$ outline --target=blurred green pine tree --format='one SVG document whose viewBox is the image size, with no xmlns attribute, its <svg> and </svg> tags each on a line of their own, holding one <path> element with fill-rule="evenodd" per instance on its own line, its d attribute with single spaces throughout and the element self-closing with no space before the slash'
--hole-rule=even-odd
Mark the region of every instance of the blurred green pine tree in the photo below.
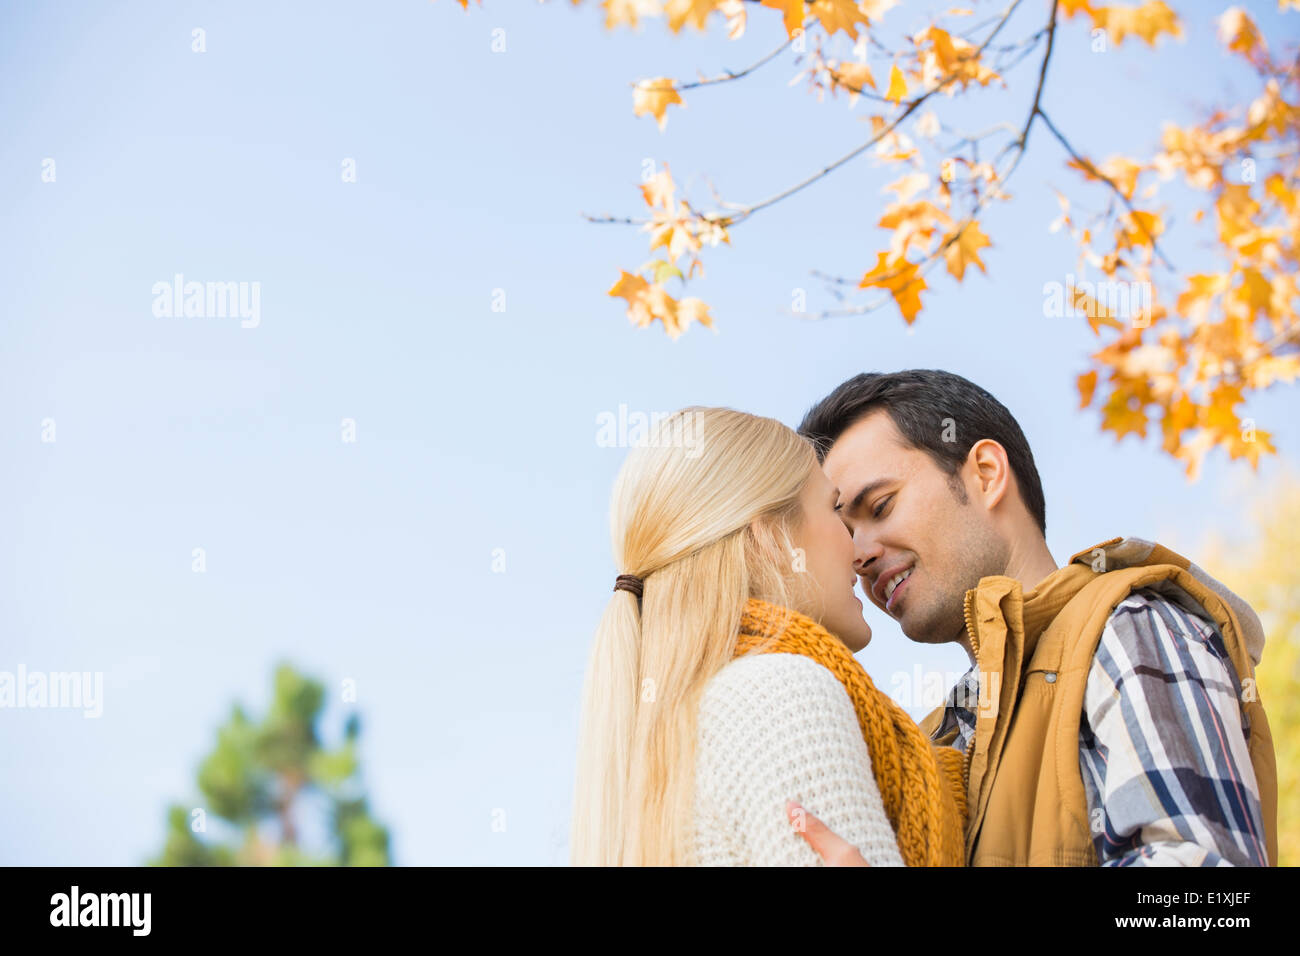
<svg viewBox="0 0 1300 956">
<path fill-rule="evenodd" d="M 391 866 L 389 831 L 372 817 L 361 785 L 356 750 L 361 725 L 355 713 L 347 719 L 342 746 L 334 750 L 324 749 L 315 729 L 324 701 L 324 686 L 283 663 L 275 671 L 273 704 L 260 725 L 252 723 L 237 703 L 227 723 L 218 729 L 216 746 L 199 767 L 198 785 L 203 797 L 202 816 L 192 817 L 180 803 L 168 806 L 166 844 L 148 866 Z M 301 817 L 306 802 L 325 809 L 326 846 L 303 847 Z M 234 846 L 199 838 L 210 815 L 218 818 L 243 835 Z"/>
</svg>

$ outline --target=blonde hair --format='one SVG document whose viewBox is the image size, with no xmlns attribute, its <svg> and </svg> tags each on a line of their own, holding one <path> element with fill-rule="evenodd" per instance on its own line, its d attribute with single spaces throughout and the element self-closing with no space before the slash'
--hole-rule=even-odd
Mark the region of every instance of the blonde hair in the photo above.
<svg viewBox="0 0 1300 956">
<path fill-rule="evenodd" d="M 696 718 L 704 686 L 733 656 L 745 602 L 752 596 L 789 609 L 800 599 L 809 575 L 796 575 L 792 534 L 800 521 L 799 497 L 818 462 L 811 445 L 783 423 L 729 409 L 690 407 L 676 412 L 653 428 L 646 444 L 631 451 L 615 483 L 611 506 L 613 550 L 619 572 L 643 579 L 642 600 L 626 590 L 613 591 L 594 638 L 584 685 L 570 847 L 573 865 L 677 865 L 693 863 L 692 819 Z"/>
</svg>

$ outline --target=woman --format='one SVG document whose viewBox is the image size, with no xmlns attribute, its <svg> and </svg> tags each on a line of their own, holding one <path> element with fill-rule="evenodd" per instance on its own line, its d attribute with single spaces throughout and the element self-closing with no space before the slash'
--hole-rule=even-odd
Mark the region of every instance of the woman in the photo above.
<svg viewBox="0 0 1300 956">
<path fill-rule="evenodd" d="M 858 849 L 868 865 L 962 865 L 964 797 L 958 752 L 933 746 L 905 712 L 874 687 L 852 654 L 866 646 L 871 635 L 854 594 L 853 541 L 835 511 L 837 495 L 805 439 L 777 421 L 728 409 L 692 407 L 661 421 L 645 446 L 632 450 L 615 484 L 611 510 L 613 548 L 620 574 L 593 643 L 585 682 L 570 854 L 575 865 L 822 865 L 785 815 L 791 798 Z"/>
</svg>

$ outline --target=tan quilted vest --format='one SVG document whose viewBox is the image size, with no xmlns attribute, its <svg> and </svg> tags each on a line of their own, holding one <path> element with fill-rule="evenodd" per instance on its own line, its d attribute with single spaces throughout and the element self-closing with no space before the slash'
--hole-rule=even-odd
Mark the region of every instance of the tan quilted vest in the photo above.
<svg viewBox="0 0 1300 956">
<path fill-rule="evenodd" d="M 1263 634 L 1257 617 L 1244 602 L 1183 557 L 1159 545 L 1132 538 L 1115 538 L 1072 556 L 1071 561 L 1023 596 L 1020 581 L 1004 576 L 985 577 L 965 595 L 966 621 L 982 677 L 975 735 L 967 754 L 968 824 L 966 838 L 968 865 L 1097 866 L 1079 760 L 1079 729 L 1087 676 L 1106 622 L 1116 605 L 1137 588 L 1152 587 L 1174 596 L 1186 595 L 1202 607 L 1217 625 L 1242 686 L 1241 704 L 1252 728 L 1248 748 L 1259 787 L 1269 864 L 1277 865 L 1277 772 L 1271 734 L 1253 674 L 1263 648 Z M 942 706 L 921 721 L 921 728 L 933 737 L 943 718 Z M 938 740 L 951 743 L 954 732 Z"/>
</svg>

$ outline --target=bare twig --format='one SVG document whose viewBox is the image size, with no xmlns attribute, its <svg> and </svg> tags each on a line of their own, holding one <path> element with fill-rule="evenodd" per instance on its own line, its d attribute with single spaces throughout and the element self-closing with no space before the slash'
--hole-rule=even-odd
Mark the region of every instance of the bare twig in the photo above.
<svg viewBox="0 0 1300 956">
<path fill-rule="evenodd" d="M 790 46 L 794 38 L 788 38 L 774 50 L 749 66 L 739 71 L 728 70 L 716 76 L 683 83 L 672 82 L 665 88 L 680 91 L 737 80 L 742 78 L 769 62 Z M 660 87 L 642 87 L 651 90 L 660 89 Z M 635 88 L 639 83 L 633 83 Z"/>
<path fill-rule="evenodd" d="M 775 195 L 750 206 L 733 221 L 739 222 L 756 212 L 784 199 L 817 181 L 873 146 L 896 129 L 898 125 L 928 99 L 945 88 L 957 78 L 955 70 L 931 89 L 909 102 L 905 110 L 871 139 L 804 180 Z M 1022 0 L 1013 0 L 994 29 L 969 59 L 978 59 L 984 49 L 1002 29 Z"/>
<path fill-rule="evenodd" d="M 885 282 L 899 275 L 905 270 L 915 265 L 917 275 L 923 276 L 931 270 L 950 246 L 960 238 L 966 229 L 974 223 L 978 214 L 993 194 L 1000 191 L 1017 167 L 1026 147 L 1029 131 L 1039 111 L 1039 105 L 1044 87 L 1049 62 L 1053 52 L 1059 0 L 1053 0 L 1048 24 L 1044 29 L 1048 38 L 1047 46 L 1041 63 L 1032 106 L 1018 137 L 1004 148 L 995 161 L 999 163 L 1009 150 L 1016 150 L 1013 162 L 1006 172 L 996 177 L 983 192 L 978 195 L 967 215 L 960 221 L 944 241 L 918 264 L 906 262 L 898 269 L 879 277 L 876 281 Z M 878 302 L 868 304 L 852 314 L 859 314 L 880 307 Z M 1002 22 L 1006 22 L 1018 3 L 1009 7 Z M 996 29 L 989 39 L 997 33 Z"/>
<path fill-rule="evenodd" d="M 1036 109 L 1037 113 L 1049 130 L 1071 157 L 1091 175 L 1105 183 L 1123 203 L 1130 213 L 1133 220 L 1141 231 L 1147 238 L 1156 254 L 1167 269 L 1175 272 L 1175 268 L 1159 247 L 1154 236 L 1147 229 L 1140 217 L 1136 216 L 1137 211 L 1116 182 L 1111 178 L 1100 172 L 1091 162 L 1076 151 L 1041 109 Z"/>
</svg>

